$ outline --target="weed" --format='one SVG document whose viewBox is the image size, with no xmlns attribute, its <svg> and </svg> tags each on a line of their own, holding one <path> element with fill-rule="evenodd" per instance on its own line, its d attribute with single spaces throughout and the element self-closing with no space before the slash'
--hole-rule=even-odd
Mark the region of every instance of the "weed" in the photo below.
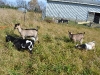
<svg viewBox="0 0 100 75">
<path fill-rule="evenodd" d="M 8 75 L 23 75 L 14 70 L 10 70 Z"/>
<path fill-rule="evenodd" d="M 48 34 L 44 35 L 43 36 L 43 40 L 46 42 L 52 42 L 52 37 Z"/>
<path fill-rule="evenodd" d="M 7 48 L 12 50 L 13 48 L 13 43 L 11 42 L 7 42 L 6 45 Z"/>
<path fill-rule="evenodd" d="M 86 68 L 82 71 L 81 75 L 99 75 L 99 74 L 91 70 L 91 69 Z"/>
<path fill-rule="evenodd" d="M 71 42 L 69 38 L 65 36 L 63 38 L 64 42 Z"/>
</svg>

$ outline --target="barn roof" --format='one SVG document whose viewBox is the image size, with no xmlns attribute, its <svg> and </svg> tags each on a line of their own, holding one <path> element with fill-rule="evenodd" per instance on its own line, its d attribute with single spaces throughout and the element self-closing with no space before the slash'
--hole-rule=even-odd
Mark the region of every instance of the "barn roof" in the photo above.
<svg viewBox="0 0 100 75">
<path fill-rule="evenodd" d="M 100 0 L 46 0 L 48 1 L 52 1 L 65 2 L 73 3 L 82 4 L 91 5 L 100 6 Z"/>
</svg>

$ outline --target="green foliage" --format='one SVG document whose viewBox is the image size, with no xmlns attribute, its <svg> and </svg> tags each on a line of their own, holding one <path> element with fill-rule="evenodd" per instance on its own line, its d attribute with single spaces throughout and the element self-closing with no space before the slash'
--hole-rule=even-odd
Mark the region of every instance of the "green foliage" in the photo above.
<svg viewBox="0 0 100 75">
<path fill-rule="evenodd" d="M 7 35 L 11 35 L 14 34 L 14 31 L 10 29 L 6 29 L 5 32 Z"/>
<path fill-rule="evenodd" d="M 18 73 L 14 70 L 10 70 L 9 73 L 9 75 L 20 75 L 22 74 Z"/>
<path fill-rule="evenodd" d="M 4 5 L 0 6 L 0 8 L 4 8 L 13 9 L 17 9 L 17 7 L 7 5 Z"/>
<path fill-rule="evenodd" d="M 68 65 L 63 67 L 65 73 L 66 71 L 68 75 L 74 74 L 73 73 L 73 72 L 76 68 L 76 66 L 74 65 Z"/>
<path fill-rule="evenodd" d="M 81 75 L 99 75 L 99 74 L 91 70 L 91 69 L 86 68 L 82 71 Z"/>
<path fill-rule="evenodd" d="M 33 74 L 34 72 L 34 68 L 31 66 L 34 64 L 30 61 L 27 66 L 26 70 L 27 72 L 25 73 L 29 74 Z"/>
<path fill-rule="evenodd" d="M 7 44 L 6 42 L 6 46 L 8 49 L 12 49 L 13 43 L 12 42 L 8 42 Z"/>
<path fill-rule="evenodd" d="M 63 38 L 64 42 L 71 42 L 69 38 L 65 36 Z"/>
<path fill-rule="evenodd" d="M 43 40 L 46 42 L 52 42 L 52 38 L 49 34 L 45 34 L 44 36 L 43 34 Z"/>
</svg>

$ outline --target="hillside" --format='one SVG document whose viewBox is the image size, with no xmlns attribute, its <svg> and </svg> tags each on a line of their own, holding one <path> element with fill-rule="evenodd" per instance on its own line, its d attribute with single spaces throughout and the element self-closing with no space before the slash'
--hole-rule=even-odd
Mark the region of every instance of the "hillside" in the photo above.
<svg viewBox="0 0 100 75">
<path fill-rule="evenodd" d="M 48 23 L 42 20 L 41 18 L 41 14 L 39 13 L 31 12 L 27 12 L 25 16 L 25 22 L 24 19 L 24 14 L 21 12 L 15 10 L 9 9 L 0 9 L 0 50 L 0 75 L 100 75 L 100 34 L 100 29 L 98 28 L 92 28 L 82 25 L 78 25 L 73 22 L 69 22 L 69 24 L 64 24 Z M 38 43 L 36 42 L 33 50 L 33 54 L 31 56 L 27 50 L 23 51 L 19 51 L 17 50 L 13 47 L 11 42 L 7 43 L 5 42 L 5 38 L 6 34 L 10 34 L 14 36 L 20 36 L 20 35 L 17 30 L 14 30 L 14 24 L 17 23 L 21 23 L 21 27 L 24 28 L 35 28 L 37 25 L 39 29 L 38 31 L 38 35 L 40 43 Z M 69 31 L 70 31 L 74 33 L 80 32 L 84 32 L 86 33 L 85 35 L 84 42 L 89 42 L 94 40 L 96 43 L 96 52 L 92 51 L 94 50 L 89 51 L 85 51 L 85 50 L 82 51 L 75 48 L 75 44 L 74 43 L 69 41 L 68 32 Z"/>
</svg>

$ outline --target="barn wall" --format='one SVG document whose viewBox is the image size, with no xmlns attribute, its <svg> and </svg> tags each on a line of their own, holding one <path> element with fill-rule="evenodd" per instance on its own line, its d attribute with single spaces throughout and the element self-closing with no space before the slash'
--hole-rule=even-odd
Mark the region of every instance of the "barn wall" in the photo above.
<svg viewBox="0 0 100 75">
<path fill-rule="evenodd" d="M 100 12 L 100 7 L 99 6 L 87 5 L 77 4 L 73 3 L 61 2 L 48 2 L 46 8 L 45 16 L 53 17 L 66 18 L 72 20 L 76 20 L 77 19 L 79 21 L 87 21 L 88 19 L 88 11 L 93 11 Z"/>
</svg>

